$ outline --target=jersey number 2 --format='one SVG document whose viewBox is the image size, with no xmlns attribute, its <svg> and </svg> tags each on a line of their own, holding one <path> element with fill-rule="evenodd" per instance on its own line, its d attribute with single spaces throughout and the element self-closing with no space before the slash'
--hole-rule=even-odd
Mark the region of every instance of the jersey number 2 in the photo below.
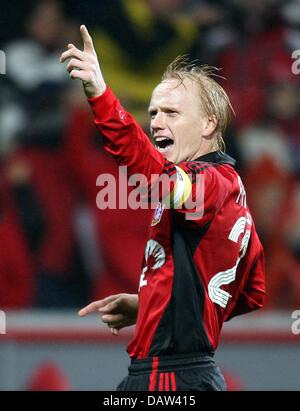
<svg viewBox="0 0 300 411">
<path fill-rule="evenodd" d="M 247 217 L 241 217 L 237 220 L 232 229 L 229 235 L 228 239 L 236 243 L 238 243 L 239 238 L 241 234 L 244 234 L 242 238 L 239 254 L 236 264 L 231 268 L 227 270 L 220 272 L 213 276 L 208 285 L 208 293 L 211 300 L 215 303 L 219 305 L 225 309 L 231 296 L 228 292 L 222 289 L 221 286 L 226 285 L 231 283 L 235 280 L 237 268 L 241 259 L 245 256 L 250 238 L 251 233 L 250 229 L 245 230 L 248 222 L 248 227 L 251 227 L 252 222 L 251 217 L 247 212 Z"/>
</svg>

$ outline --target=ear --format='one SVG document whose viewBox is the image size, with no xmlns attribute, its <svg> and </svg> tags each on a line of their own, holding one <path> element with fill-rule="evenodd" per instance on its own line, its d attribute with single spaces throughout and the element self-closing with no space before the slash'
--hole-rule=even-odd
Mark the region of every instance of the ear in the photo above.
<svg viewBox="0 0 300 411">
<path fill-rule="evenodd" d="M 214 135 L 214 133 L 216 129 L 218 122 L 216 115 L 213 114 L 213 115 L 208 118 L 205 125 L 202 136 L 210 140 Z"/>
</svg>

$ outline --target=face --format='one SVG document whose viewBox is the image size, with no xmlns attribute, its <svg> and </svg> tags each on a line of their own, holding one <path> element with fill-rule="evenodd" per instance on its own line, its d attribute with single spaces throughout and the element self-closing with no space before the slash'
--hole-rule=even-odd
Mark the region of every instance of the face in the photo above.
<svg viewBox="0 0 300 411">
<path fill-rule="evenodd" d="M 197 84 L 188 79 L 184 80 L 183 84 L 180 84 L 177 79 L 170 79 L 161 83 L 154 89 L 149 108 L 151 133 L 153 142 L 157 150 L 168 160 L 175 163 L 179 163 L 183 161 L 193 160 L 202 155 L 211 151 L 212 143 L 212 135 L 215 128 L 215 124 L 208 120 L 207 116 L 202 112 L 199 100 L 199 92 Z"/>
</svg>

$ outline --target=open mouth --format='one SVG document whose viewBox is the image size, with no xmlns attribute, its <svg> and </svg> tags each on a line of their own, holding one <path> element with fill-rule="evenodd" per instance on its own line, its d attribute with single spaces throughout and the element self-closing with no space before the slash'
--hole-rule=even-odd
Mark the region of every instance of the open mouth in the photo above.
<svg viewBox="0 0 300 411">
<path fill-rule="evenodd" d="M 157 151 L 163 152 L 167 151 L 174 143 L 174 142 L 171 138 L 164 136 L 157 136 L 159 137 L 154 137 L 154 141 L 155 147 L 159 150 Z"/>
</svg>

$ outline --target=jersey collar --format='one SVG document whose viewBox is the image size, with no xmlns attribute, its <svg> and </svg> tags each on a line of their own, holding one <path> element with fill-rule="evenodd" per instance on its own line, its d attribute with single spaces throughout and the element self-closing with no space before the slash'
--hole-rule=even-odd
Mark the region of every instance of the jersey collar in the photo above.
<svg viewBox="0 0 300 411">
<path fill-rule="evenodd" d="M 201 156 L 196 159 L 195 161 L 199 161 L 210 162 L 220 164 L 227 164 L 233 166 L 231 167 L 235 167 L 236 163 L 236 159 L 235 161 L 233 158 L 226 154 L 220 151 L 214 151 Z"/>
</svg>

